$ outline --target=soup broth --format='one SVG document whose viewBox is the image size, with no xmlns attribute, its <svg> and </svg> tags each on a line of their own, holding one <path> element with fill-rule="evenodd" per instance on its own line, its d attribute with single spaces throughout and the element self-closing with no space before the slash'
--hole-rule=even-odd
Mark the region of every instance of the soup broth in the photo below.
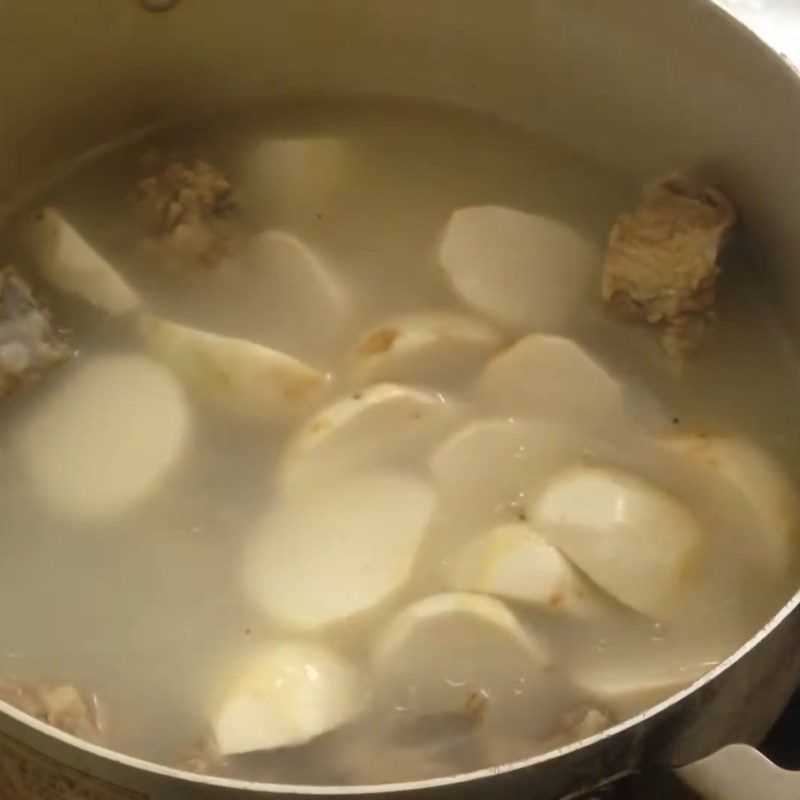
<svg viewBox="0 0 800 800">
<path fill-rule="evenodd" d="M 677 370 L 648 329 L 617 320 L 603 308 L 599 293 L 602 253 L 615 218 L 637 204 L 641 187 L 620 173 L 526 130 L 464 111 L 403 102 L 304 102 L 159 131 L 101 150 L 7 218 L 0 235 L 0 254 L 33 284 L 66 335 L 73 356 L 35 385 L 3 399 L 0 415 L 0 678 L 72 684 L 99 702 L 105 744 L 151 761 L 235 777 L 301 784 L 376 783 L 460 772 L 535 755 L 623 720 L 687 685 L 732 653 L 764 624 L 796 587 L 795 542 L 770 561 L 759 538 L 758 504 L 704 463 L 667 444 L 683 437 L 733 436 L 766 453 L 790 476 L 798 469 L 796 402 L 800 389 L 796 358 L 750 269 L 748 248 L 737 234 L 724 255 L 716 324 L 701 348 Z M 135 356 L 151 361 L 155 351 L 142 331 L 142 315 L 278 350 L 310 366 L 325 384 L 300 413 L 271 418 L 235 413 L 210 398 L 159 350 L 154 359 L 175 381 L 187 430 L 174 464 L 128 505 L 99 513 L 74 504 L 54 502 L 36 465 L 50 455 L 25 456 L 27 428 L 92 367 Z M 565 319 L 519 325 L 470 307 L 453 287 L 440 261 L 448 222 L 458 209 L 502 208 L 562 223 L 591 253 Z M 668 610 L 651 609 L 653 597 L 617 591 L 577 540 L 546 532 L 545 497 L 578 513 L 608 489 L 639 498 L 640 484 L 691 517 L 699 532 Z M 146 248 L 129 198 L 134 185 L 172 161 L 191 164 L 199 158 L 223 172 L 232 187 L 233 248 L 217 266 L 173 270 Z M 275 643 L 321 649 L 348 664 L 346 690 L 338 667 L 319 668 L 318 696 L 301 686 L 285 703 L 311 702 L 309 731 L 270 732 L 277 746 L 220 754 L 220 716 L 250 662 L 270 676 L 260 654 L 289 658 Z M 143 310 L 113 316 L 50 284 L 35 267 L 19 232 L 22 218 L 43 204 L 56 209 L 142 298 Z M 521 369 L 497 381 L 484 371 L 531 333 L 575 342 L 617 391 L 620 402 L 607 412 L 593 388 L 554 381 L 555 407 L 525 400 L 553 378 Z M 551 604 L 478 587 L 503 547 L 534 546 L 520 526 L 533 526 L 550 544 L 535 540 L 554 567 L 582 587 L 573 607 L 559 594 Z M 411 349 L 407 362 L 354 369 L 360 341 L 375 356 L 408 318 L 414 335 L 426 327 L 412 316 L 436 312 L 472 321 L 461 351 L 448 351 L 429 367 L 425 349 Z M 254 266 L 245 249 L 264 230 L 279 234 L 265 245 L 277 260 L 301 243 L 325 272 L 322 288 Z M 112 433 L 134 423 L 143 400 L 123 396 L 97 430 L 111 429 L 108 460 L 125 450 Z M 396 535 L 409 551 L 370 588 L 364 588 Z M 572 470 L 584 470 L 576 480 L 607 481 L 570 506 L 574 484 L 551 482 Z M 318 435 L 334 418 L 336 438 L 297 451 L 299 430 Z M 395 412 L 430 421 L 424 437 L 396 427 Z M 470 569 L 462 548 L 501 525 L 506 531 L 489 538 Z M 669 525 L 671 506 L 646 518 L 654 537 Z M 536 573 L 516 580 L 524 594 L 551 579 Z M 360 423 L 365 394 L 377 420 Z M 522 548 L 514 564 L 546 557 Z M 326 418 L 330 404 L 349 401 L 355 405 Z M 551 422 L 563 438 L 549 456 Z M 480 655 L 484 634 L 496 657 Z M 329 688 L 342 708 L 327 707 Z M 444 595 L 439 607 L 418 604 Z M 396 389 L 368 394 L 386 382 Z"/>
</svg>

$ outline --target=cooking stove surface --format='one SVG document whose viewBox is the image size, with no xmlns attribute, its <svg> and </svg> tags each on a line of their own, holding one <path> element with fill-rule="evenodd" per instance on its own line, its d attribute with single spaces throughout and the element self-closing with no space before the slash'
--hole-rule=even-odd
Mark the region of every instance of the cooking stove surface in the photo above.
<svg viewBox="0 0 800 800">
<path fill-rule="evenodd" d="M 703 800 L 695 793 L 670 774 L 644 774 L 631 777 L 599 791 L 591 792 L 580 800 Z M 800 770 L 800 691 L 792 700 L 776 724 L 759 749 L 776 764 L 786 769 Z M 765 797 L 752 800 L 770 800 Z"/>
</svg>

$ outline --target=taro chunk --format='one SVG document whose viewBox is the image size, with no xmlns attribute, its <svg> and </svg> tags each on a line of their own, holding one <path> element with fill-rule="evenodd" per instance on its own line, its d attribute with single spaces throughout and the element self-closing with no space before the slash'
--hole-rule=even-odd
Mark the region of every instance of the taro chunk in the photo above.
<svg viewBox="0 0 800 800">
<path fill-rule="evenodd" d="M 227 756 L 301 745 L 348 722 L 361 712 L 368 696 L 364 681 L 354 667 L 333 651 L 322 645 L 309 642 L 285 641 L 270 644 L 252 658 L 234 684 L 213 723 L 216 744 L 222 756 Z"/>
<path fill-rule="evenodd" d="M 141 305 L 141 299 L 107 260 L 96 251 L 62 215 L 57 209 L 47 207 L 39 211 L 22 229 L 22 239 L 27 251 L 41 273 L 50 283 L 62 291 L 81 298 L 96 307 L 112 315 L 121 315 L 136 311 Z"/>
<path fill-rule="evenodd" d="M 600 258 L 593 244 L 578 230 L 564 222 L 499 206 L 484 206 L 460 209 L 452 215 L 443 234 L 438 258 L 455 292 L 473 309 L 497 322 L 516 328 L 554 331 L 563 329 L 572 319 L 582 299 L 587 293 Z"/>
<path fill-rule="evenodd" d="M 169 368 L 191 389 L 217 407 L 241 419 L 268 421 L 289 419 L 306 411 L 321 395 L 327 384 L 326 376 L 310 366 L 286 354 L 244 339 L 228 337 L 155 318 L 145 317 L 141 326 L 148 351 Z"/>
<path fill-rule="evenodd" d="M 350 295 L 339 277 L 321 257 L 304 242 L 291 234 L 278 230 L 266 230 L 254 237 L 244 252 L 244 259 L 257 281 L 252 291 L 259 293 L 263 316 L 270 320 L 270 329 L 282 333 L 290 340 L 295 338 L 298 324 L 307 325 L 309 320 L 313 320 L 317 329 L 326 331 L 326 335 L 344 320 L 350 308 Z"/>
<path fill-rule="evenodd" d="M 451 714 L 456 712 L 490 729 L 496 729 L 499 720 L 534 734 L 541 734 L 550 727 L 559 707 L 569 692 L 551 666 L 551 654 L 546 640 L 522 625 L 508 607 L 498 599 L 476 594 L 457 592 L 434 595 L 415 601 L 390 619 L 379 633 L 372 650 L 373 667 L 378 687 L 387 705 L 394 707 L 413 707 L 418 714 Z"/>
<path fill-rule="evenodd" d="M 386 472 L 332 482 L 324 488 L 307 492 L 283 504 L 261 521 L 245 554 L 243 568 L 245 591 L 266 617 L 286 627 L 313 632 L 366 613 L 380 606 L 399 591 L 408 581 L 434 509 L 435 495 L 426 484 L 403 474 Z"/>
<path fill-rule="evenodd" d="M 33 489 L 49 507 L 72 518 L 88 522 L 106 520 L 126 511 L 159 489 L 172 473 L 186 451 L 190 429 L 190 412 L 179 384 L 165 368 L 145 356 L 119 354 L 97 357 L 79 365 L 18 425 L 16 453 Z"/>
<path fill-rule="evenodd" d="M 270 218 L 286 222 L 307 218 L 310 213 L 316 214 L 332 208 L 338 203 L 353 173 L 349 154 L 350 146 L 344 136 L 312 136 L 296 135 L 283 138 L 266 138 L 245 151 L 237 170 L 242 182 L 242 193 L 263 209 Z"/>
<path fill-rule="evenodd" d="M 351 371 L 356 383 L 363 385 L 379 380 L 405 380 L 413 383 L 449 380 L 466 375 L 499 349 L 503 339 L 488 323 L 470 317 L 443 311 L 435 311 L 408 315 L 390 321 L 364 334 L 351 356 Z"/>
<path fill-rule="evenodd" d="M 67 357 L 67 349 L 53 327 L 49 313 L 34 297 L 29 286 L 11 266 L 0 270 L 0 399 L 21 384 L 36 380 Z"/>
<path fill-rule="evenodd" d="M 599 606 L 589 585 L 567 559 L 524 522 L 511 522 L 486 530 L 466 543 L 450 562 L 447 576 L 448 584 L 455 590 L 489 594 L 544 610 L 586 617 L 596 612 Z"/>
<path fill-rule="evenodd" d="M 537 413 L 565 421 L 585 423 L 604 421 L 621 410 L 623 392 L 614 377 L 589 353 L 572 340 L 563 337 L 531 333 L 489 361 L 480 376 L 478 386 L 479 393 L 487 402 L 512 414 L 524 414 Z"/>
<path fill-rule="evenodd" d="M 573 462 L 582 452 L 581 441 L 570 428 L 548 420 L 516 420 L 505 418 L 476 419 L 449 437 L 431 454 L 430 470 L 443 508 L 455 530 L 468 533 L 491 527 L 498 521 L 498 512 L 504 513 L 508 519 L 518 518 L 521 511 L 518 507 L 520 499 L 532 485 L 545 480 L 555 472 Z"/>
<path fill-rule="evenodd" d="M 674 452 L 684 456 L 697 465 L 724 479 L 741 494 L 754 512 L 756 524 L 749 528 L 753 534 L 754 557 L 777 576 L 783 576 L 792 565 L 800 526 L 800 501 L 793 481 L 776 459 L 747 440 L 733 437 L 702 435 L 672 436 L 664 442 Z"/>
<path fill-rule="evenodd" d="M 284 461 L 283 476 L 285 488 L 290 491 L 303 491 L 313 484 L 324 484 L 347 469 L 362 468 L 380 461 L 384 462 L 417 454 L 429 446 L 453 424 L 457 417 L 457 408 L 436 393 L 399 385 L 384 383 L 369 387 L 363 391 L 335 402 L 311 417 L 302 427 L 290 444 Z"/>
<path fill-rule="evenodd" d="M 680 355 L 698 346 L 713 315 L 715 298 L 715 285 L 720 272 L 718 257 L 726 236 L 735 221 L 736 212 L 729 199 L 716 189 L 705 187 L 679 177 L 670 177 L 655 184 L 647 190 L 639 207 L 621 216 L 612 229 L 605 259 L 602 286 L 602 297 L 615 311 L 632 320 L 646 322 L 664 329 L 663 344 L 669 355 Z"/>
<path fill-rule="evenodd" d="M 691 564 L 704 537 L 699 524 L 689 509 L 656 486 L 630 473 L 610 468 L 578 467 L 562 473 L 553 478 L 540 495 L 528 502 L 527 515 L 539 532 L 600 587 L 618 600 L 643 614 L 657 618 L 670 614 L 688 582 Z"/>
</svg>

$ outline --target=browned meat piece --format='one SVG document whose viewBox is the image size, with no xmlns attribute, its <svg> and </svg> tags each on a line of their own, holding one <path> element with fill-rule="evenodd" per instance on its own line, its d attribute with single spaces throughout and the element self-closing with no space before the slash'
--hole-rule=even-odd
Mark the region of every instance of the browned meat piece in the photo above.
<svg viewBox="0 0 800 800">
<path fill-rule="evenodd" d="M 648 188 L 641 204 L 635 211 L 623 214 L 612 228 L 605 260 L 602 287 L 602 297 L 617 312 L 629 319 L 660 326 L 664 329 L 663 344 L 669 355 L 680 355 L 698 346 L 708 324 L 713 318 L 716 282 L 720 272 L 718 257 L 726 236 L 735 221 L 736 212 L 728 198 L 719 191 L 679 177 L 669 177 Z"/>
<path fill-rule="evenodd" d="M 92 697 L 87 700 L 72 686 L 55 684 L 43 682 L 31 683 L 0 680 L 0 700 L 8 703 L 23 712 L 63 731 L 89 741 L 98 741 L 102 739 L 103 728 L 100 722 L 96 700 Z"/>
<path fill-rule="evenodd" d="M 214 268 L 231 252 L 232 229 L 229 217 L 233 206 L 231 184 L 220 171 L 203 161 L 197 161 L 191 168 L 177 161 L 170 164 L 158 175 L 141 180 L 136 186 L 133 195 L 134 204 L 141 221 L 152 238 L 148 240 L 148 252 L 157 257 L 166 266 L 176 269 Z"/>
<path fill-rule="evenodd" d="M 51 368 L 64 360 L 68 354 L 67 348 L 54 328 L 49 313 L 35 298 L 30 288 L 12 266 L 0 270 L 0 399 L 21 385 L 38 379 Z"/>
<path fill-rule="evenodd" d="M 151 233 L 170 233 L 182 224 L 206 223 L 225 214 L 231 208 L 231 185 L 221 172 L 205 162 L 198 161 L 190 169 L 179 162 L 172 163 L 159 175 L 141 180 L 136 186 L 135 195 L 137 207 L 142 216 L 142 220 Z"/>
</svg>

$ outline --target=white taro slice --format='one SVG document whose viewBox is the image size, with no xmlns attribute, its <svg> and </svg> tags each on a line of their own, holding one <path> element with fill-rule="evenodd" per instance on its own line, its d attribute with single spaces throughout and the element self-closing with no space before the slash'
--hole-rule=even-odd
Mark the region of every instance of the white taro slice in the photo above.
<svg viewBox="0 0 800 800">
<path fill-rule="evenodd" d="M 257 421 L 281 421 L 302 415 L 322 396 L 327 384 L 326 376 L 312 367 L 286 354 L 247 340 L 224 336 L 150 317 L 143 320 L 142 328 L 147 349 L 155 357 L 171 369 L 198 395 L 236 416 Z"/>
<path fill-rule="evenodd" d="M 684 456 L 693 463 L 718 475 L 739 491 L 754 513 L 758 527 L 754 532 L 755 557 L 769 570 L 779 576 L 785 575 L 796 554 L 797 536 L 800 525 L 800 502 L 795 486 L 781 466 L 771 455 L 745 439 L 723 436 L 701 435 L 676 435 L 665 440 L 666 445 L 674 452 Z"/>
<path fill-rule="evenodd" d="M 443 508 L 451 519 L 452 526 L 460 531 L 474 533 L 490 527 L 498 521 L 508 521 L 515 516 L 514 507 L 518 506 L 524 493 L 536 482 L 542 481 L 574 461 L 581 453 L 580 440 L 566 426 L 547 420 L 516 421 L 505 418 L 487 418 L 473 421 L 455 432 L 433 451 L 430 461 L 430 470 Z"/>
<path fill-rule="evenodd" d="M 361 385 L 386 380 L 416 383 L 457 379 L 475 369 L 500 347 L 503 340 L 499 333 L 484 321 L 442 310 L 407 315 L 390 320 L 364 334 L 357 344 L 351 356 L 351 372 L 355 383 Z"/>
<path fill-rule="evenodd" d="M 540 536 L 526 522 L 512 522 L 496 526 L 479 534 L 466 543 L 450 560 L 447 576 L 449 586 L 454 590 L 488 594 L 552 612 L 558 612 L 581 617 L 590 616 L 599 610 L 599 604 L 592 588 L 563 555 Z"/>
<path fill-rule="evenodd" d="M 113 315 L 120 315 L 135 311 L 142 306 L 141 298 L 122 277 L 75 229 L 62 215 L 59 211 L 51 207 L 44 207 L 22 226 L 23 243 L 30 256 L 44 277 L 60 290 L 84 299 L 96 307 Z"/>
<path fill-rule="evenodd" d="M 383 383 L 375 385 L 334 402 L 309 418 L 289 444 L 282 465 L 283 486 L 288 491 L 302 491 L 312 485 L 327 482 L 341 475 L 342 471 L 355 469 L 377 462 L 385 463 L 415 454 L 430 445 L 454 423 L 458 413 L 455 406 L 437 393 L 394 384 Z"/>
<path fill-rule="evenodd" d="M 529 635 L 506 605 L 499 600 L 472 593 L 454 592 L 431 595 L 408 606 L 391 619 L 381 632 L 374 647 L 374 661 L 378 667 L 393 668 L 405 654 L 411 661 L 429 658 L 439 650 L 461 652 L 474 650 L 484 651 L 490 661 L 496 651 L 494 647 L 484 648 L 485 642 L 479 642 L 474 636 L 482 637 L 500 647 L 510 647 L 539 667 L 547 666 L 552 658 L 545 643 Z"/>
<path fill-rule="evenodd" d="M 305 136 L 300 135 L 281 138 L 269 138 L 258 142 L 246 152 L 241 168 L 241 177 L 238 183 L 242 195 L 254 198 L 255 204 L 264 206 L 270 218 L 288 222 L 318 218 L 319 213 L 325 215 L 336 206 L 339 194 L 347 184 L 347 174 L 353 163 L 348 159 L 349 147 L 346 139 L 336 136 Z"/>
<path fill-rule="evenodd" d="M 292 629 L 314 631 L 353 618 L 377 608 L 404 586 L 409 579 L 417 553 L 425 535 L 434 506 L 434 494 L 425 483 L 401 474 L 372 472 L 369 476 L 358 476 L 332 482 L 324 488 L 306 492 L 282 504 L 259 524 L 244 555 L 243 566 L 244 587 L 251 600 L 268 618 Z"/>
<path fill-rule="evenodd" d="M 461 209 L 453 213 L 445 229 L 439 252 L 439 260 L 456 292 L 472 308 L 498 322 L 521 329 L 556 331 L 569 324 L 580 302 L 597 276 L 601 257 L 597 249 L 578 231 L 564 222 L 499 206 L 479 206 Z"/>
<path fill-rule="evenodd" d="M 263 299 L 263 314 L 273 329 L 292 331 L 299 321 L 312 325 L 322 332 L 329 331 L 343 320 L 350 308 L 350 299 L 347 291 L 338 278 L 314 251 L 297 237 L 280 230 L 267 230 L 253 237 L 244 256 L 259 285 L 255 289 Z"/>
<path fill-rule="evenodd" d="M 120 514 L 158 489 L 168 478 L 186 450 L 190 429 L 190 413 L 180 385 L 166 369 L 147 357 L 135 355 L 100 356 L 80 365 L 20 424 L 16 443 L 18 455 L 35 491 L 58 512 L 89 521 L 100 520 Z"/>
<path fill-rule="evenodd" d="M 280 641 L 269 644 L 251 656 L 229 691 L 213 722 L 216 744 L 221 754 L 226 756 L 300 745 L 351 720 L 363 710 L 367 699 L 365 681 L 354 667 L 329 648 L 315 643 L 295 641 Z"/>
<path fill-rule="evenodd" d="M 543 638 L 523 627 L 507 606 L 496 598 L 470 593 L 454 592 L 428 596 L 409 605 L 392 618 L 379 633 L 373 647 L 373 662 L 377 693 L 394 707 L 406 708 L 416 714 L 463 714 L 490 725 L 503 720 L 505 724 L 521 722 L 526 728 L 540 731 L 553 722 L 552 711 L 563 700 L 559 676 L 549 670 L 551 656 L 548 644 Z"/>
<path fill-rule="evenodd" d="M 582 348 L 572 340 L 558 336 L 530 334 L 490 360 L 479 377 L 478 391 L 481 397 L 494 408 L 512 414 L 543 415 L 589 425 L 619 412 L 623 401 L 620 386 L 612 376 Z"/>
<path fill-rule="evenodd" d="M 599 586 L 618 600 L 643 614 L 657 618 L 667 616 L 686 588 L 693 559 L 703 538 L 703 533 L 693 514 L 680 502 L 647 481 L 622 470 L 594 467 L 577 467 L 557 475 L 537 494 L 528 500 L 528 516 L 536 530 L 561 551 Z"/>
</svg>

